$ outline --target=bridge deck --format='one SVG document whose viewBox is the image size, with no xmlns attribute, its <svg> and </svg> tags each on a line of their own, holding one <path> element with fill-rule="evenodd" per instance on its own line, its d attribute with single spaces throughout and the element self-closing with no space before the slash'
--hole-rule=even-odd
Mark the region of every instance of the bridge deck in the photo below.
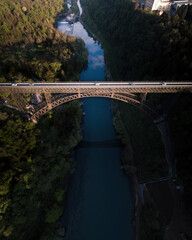
<svg viewBox="0 0 192 240">
<path fill-rule="evenodd" d="M 94 91 L 103 91 L 107 92 L 112 91 L 119 92 L 124 93 L 122 92 L 139 93 L 174 93 L 184 91 L 192 92 L 192 82 L 134 82 L 108 82 L 70 82 L 48 83 L 0 83 L 0 92 L 32 93 L 36 92 L 41 93 L 45 92 L 52 93 L 75 93 L 80 90 L 81 92 Z"/>
</svg>

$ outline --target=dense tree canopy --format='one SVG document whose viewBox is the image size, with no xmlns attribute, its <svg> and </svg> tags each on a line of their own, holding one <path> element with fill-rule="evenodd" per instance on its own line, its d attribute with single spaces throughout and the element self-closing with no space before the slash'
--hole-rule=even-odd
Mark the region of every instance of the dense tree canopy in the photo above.
<svg viewBox="0 0 192 240">
<path fill-rule="evenodd" d="M 58 32 L 54 27 L 55 17 L 60 13 L 67 12 L 67 3 L 61 0 L 57 1 L 41 0 L 27 1 L 29 0 L 20 0 L 16 2 L 12 0 L 0 2 L 0 81 L 12 81 L 10 82 L 32 81 L 36 79 L 47 81 L 70 80 L 77 80 L 78 74 L 86 64 L 87 58 L 87 53 L 83 41 L 72 36 L 69 36 Z"/>
<path fill-rule="evenodd" d="M 20 0 L 16 1 L 12 0 L 2 0 L 0 4 L 0 45 L 11 45 L 18 42 L 22 41 L 26 43 L 40 42 L 45 39 L 49 36 L 55 31 L 52 24 L 53 24 L 58 13 L 67 11 L 67 5 L 65 1 L 59 0 L 36 0 L 32 1 L 26 0 Z"/>
<path fill-rule="evenodd" d="M 185 6 L 179 9 L 178 13 L 170 19 L 168 15 L 165 12 L 161 17 L 136 8 L 134 4 L 128 0 L 120 0 L 116 1 L 108 0 L 104 1 L 98 0 L 83 0 L 84 14 L 84 19 L 86 23 L 92 27 L 93 26 L 104 42 L 105 49 L 110 48 L 107 53 L 110 57 L 111 70 L 115 80 L 153 80 L 157 79 L 162 80 L 191 80 L 192 76 L 192 23 L 192 6 Z"/>
<path fill-rule="evenodd" d="M 69 175 L 74 170 L 74 163 L 70 152 L 77 144 L 81 139 L 80 122 L 81 124 L 81 105 L 77 102 L 72 102 L 60 107 L 51 112 L 40 121 L 39 125 L 22 120 L 17 114 L 7 111 L 7 119 L 0 120 L 1 129 L 0 132 L 0 165 L 1 169 L 0 174 L 0 238 L 10 240 L 41 239 L 52 240 L 54 236 L 55 230 L 56 222 L 63 212 L 63 201 L 67 188 L 66 182 Z M 6 111 L 1 107 L 0 115 Z"/>
</svg>

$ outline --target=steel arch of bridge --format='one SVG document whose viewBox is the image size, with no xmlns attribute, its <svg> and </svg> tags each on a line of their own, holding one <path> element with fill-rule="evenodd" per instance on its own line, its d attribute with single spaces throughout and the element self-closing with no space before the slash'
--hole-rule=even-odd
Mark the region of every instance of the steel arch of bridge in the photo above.
<svg viewBox="0 0 192 240">
<path fill-rule="evenodd" d="M 145 100 L 144 102 L 143 99 L 139 97 L 134 94 L 118 94 L 102 93 L 97 93 L 91 92 L 93 93 L 83 93 L 73 94 L 69 95 L 61 94 L 54 96 L 51 97 L 51 99 L 50 103 L 47 103 L 47 101 L 43 101 L 36 110 L 31 117 L 31 121 L 32 119 L 36 123 L 40 117 L 48 112 L 52 109 L 64 103 L 66 103 L 70 101 L 84 98 L 95 97 L 101 97 L 108 98 L 125 102 L 133 105 L 141 109 L 149 114 L 153 117 L 157 114 L 153 107 L 150 103 Z"/>
</svg>

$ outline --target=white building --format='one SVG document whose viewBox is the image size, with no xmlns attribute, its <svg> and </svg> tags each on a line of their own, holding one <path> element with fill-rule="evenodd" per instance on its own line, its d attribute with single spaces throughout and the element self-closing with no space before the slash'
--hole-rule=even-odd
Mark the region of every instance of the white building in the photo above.
<svg viewBox="0 0 192 240">
<path fill-rule="evenodd" d="M 146 6 L 147 6 L 149 10 L 154 11 L 165 11 L 169 10 L 171 5 L 171 1 L 169 0 L 146 0 Z"/>
<path fill-rule="evenodd" d="M 169 11 L 171 7 L 175 9 L 177 9 L 177 8 L 182 6 L 183 5 L 192 5 L 192 2 L 186 1 L 176 1 L 172 2 L 169 0 L 146 0 L 146 6 L 148 7 L 149 11 Z"/>
</svg>

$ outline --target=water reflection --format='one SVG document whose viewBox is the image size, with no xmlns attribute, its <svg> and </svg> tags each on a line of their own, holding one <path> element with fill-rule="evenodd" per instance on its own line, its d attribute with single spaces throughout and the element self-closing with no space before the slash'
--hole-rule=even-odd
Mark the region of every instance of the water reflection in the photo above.
<svg viewBox="0 0 192 240">
<path fill-rule="evenodd" d="M 80 80 L 87 81 L 104 81 L 105 72 L 104 53 L 103 49 L 101 48 L 100 44 L 91 37 L 90 37 L 88 33 L 80 22 L 78 22 L 74 23 L 73 28 L 69 23 L 65 23 L 65 19 L 58 22 L 58 30 L 62 32 L 69 33 L 73 32 L 73 33 L 76 37 L 80 37 L 84 41 L 89 54 L 88 61 L 88 68 L 86 71 L 86 75 L 84 70 L 81 74 L 80 79 Z"/>
<path fill-rule="evenodd" d="M 66 22 L 65 18 L 64 20 L 58 22 L 58 29 L 60 32 L 64 32 L 68 34 L 73 34 L 73 24 L 68 24 L 70 23 Z"/>
<path fill-rule="evenodd" d="M 94 39 L 90 37 L 84 27 L 80 22 L 76 22 L 74 25 L 74 32 L 73 34 L 77 37 L 78 37 L 82 38 L 86 45 L 87 46 L 89 46 L 95 43 Z"/>
<path fill-rule="evenodd" d="M 87 49 L 89 54 L 88 61 L 88 74 L 86 74 L 86 78 L 83 71 L 81 74 L 81 79 L 86 81 L 87 80 L 105 81 L 104 76 L 105 69 L 104 58 L 104 52 L 100 45 L 99 46 L 98 42 L 88 35 L 88 33 L 80 22 L 78 22 L 74 24 L 74 35 L 78 37 L 82 38 L 85 43 Z M 89 74 L 89 70 L 90 72 L 92 71 L 92 75 L 91 73 Z M 94 71 L 95 74 L 93 74 Z"/>
<path fill-rule="evenodd" d="M 104 57 L 101 55 L 97 55 L 99 56 L 90 56 L 89 58 L 90 64 L 93 69 L 100 68 L 104 67 L 104 63 L 105 65 L 104 61 Z"/>
</svg>

